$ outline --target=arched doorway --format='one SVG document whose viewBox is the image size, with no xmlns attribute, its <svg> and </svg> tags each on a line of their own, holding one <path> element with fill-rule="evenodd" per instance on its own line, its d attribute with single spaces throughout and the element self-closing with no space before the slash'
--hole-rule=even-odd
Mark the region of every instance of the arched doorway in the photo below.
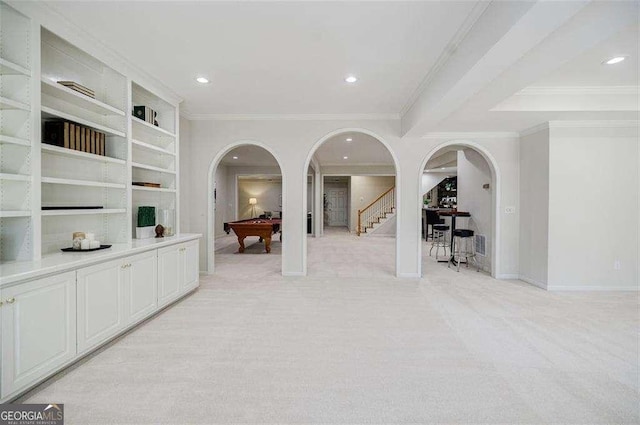
<svg viewBox="0 0 640 425">
<path fill-rule="evenodd" d="M 473 230 L 478 237 L 478 258 L 481 268 L 495 277 L 499 269 L 500 257 L 500 216 L 498 210 L 501 186 L 500 175 L 496 161 L 486 149 L 473 141 L 463 140 L 452 140 L 436 146 L 425 158 L 420 169 L 419 193 L 421 241 L 418 253 L 423 277 L 430 267 L 439 265 L 430 255 L 432 241 L 431 236 L 431 227 L 427 220 L 428 210 L 432 211 L 438 209 L 454 209 L 471 213 L 469 217 L 457 218 L 456 228 L 464 227 Z M 447 225 L 452 226 L 452 220 L 444 215 Z"/>
<path fill-rule="evenodd" d="M 282 218 L 282 210 L 285 182 L 280 160 L 270 148 L 260 142 L 250 141 L 239 141 L 228 146 L 215 156 L 210 166 L 208 178 L 207 247 L 207 270 L 209 274 L 220 270 L 220 266 L 227 268 L 235 266 L 246 273 L 263 274 L 282 270 L 281 226 L 277 226 L 277 220 Z M 241 220 L 252 220 L 273 221 L 275 234 L 271 236 L 271 242 L 257 235 L 247 235 L 245 239 L 238 235 L 232 224 Z"/>
<path fill-rule="evenodd" d="M 397 208 L 400 202 L 398 161 L 390 147 L 383 139 L 368 130 L 357 128 L 347 128 L 329 133 L 314 144 L 307 158 L 304 169 L 308 170 L 312 163 L 317 177 L 314 196 L 308 196 L 306 184 L 303 200 L 313 199 L 316 204 L 315 213 L 310 227 L 316 229 L 316 238 L 307 238 L 304 248 L 304 268 L 309 276 L 331 276 L 356 277 L 378 275 L 397 275 L 397 234 L 399 219 Z M 306 213 L 309 205 L 305 204 L 302 210 Z"/>
</svg>

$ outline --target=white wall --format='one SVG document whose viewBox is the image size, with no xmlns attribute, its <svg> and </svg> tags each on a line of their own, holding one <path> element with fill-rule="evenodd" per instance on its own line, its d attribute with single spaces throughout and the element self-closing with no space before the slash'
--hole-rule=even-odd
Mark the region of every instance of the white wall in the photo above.
<svg viewBox="0 0 640 425">
<path fill-rule="evenodd" d="M 614 122 L 604 123 L 598 126 L 588 126 L 583 123 L 555 123 L 551 122 L 549 154 L 549 246 L 548 289 L 638 289 L 638 168 L 638 130 L 637 123 L 618 124 Z M 614 261 L 620 261 L 620 270 L 614 270 Z"/>
<path fill-rule="evenodd" d="M 441 182 L 445 179 L 451 175 L 448 173 L 433 172 L 423 173 L 422 180 L 422 187 L 421 191 L 423 195 L 427 194 L 431 190 L 434 188 Z"/>
<path fill-rule="evenodd" d="M 486 257 L 478 256 L 478 259 L 485 270 L 491 270 L 492 224 L 492 180 L 491 171 L 487 162 L 479 153 L 472 149 L 458 150 L 457 157 L 457 209 L 470 212 L 471 216 L 464 225 L 471 229 L 478 235 L 484 235 L 486 239 Z M 490 189 L 484 189 L 483 184 L 490 184 Z"/>
<path fill-rule="evenodd" d="M 520 189 L 521 193 L 520 210 L 520 279 L 546 289 L 548 280 L 548 246 L 549 224 L 549 130 L 545 128 L 532 134 L 523 136 L 520 141 Z"/>
<path fill-rule="evenodd" d="M 180 117 L 179 124 L 180 141 L 179 146 L 179 153 L 180 157 L 179 166 L 179 216 L 180 232 L 185 233 L 191 232 L 190 227 L 191 220 L 189 204 L 191 197 L 191 180 L 190 165 L 191 161 L 190 122 L 182 117 Z"/>
<path fill-rule="evenodd" d="M 282 165 L 284 214 L 283 230 L 288 236 L 283 239 L 283 275 L 298 275 L 306 273 L 306 162 L 316 147 L 329 138 L 342 132 L 363 131 L 380 139 L 388 146 L 398 166 L 398 220 L 399 228 L 397 251 L 397 275 L 403 277 L 415 277 L 421 274 L 421 237 L 420 232 L 421 178 L 427 156 L 432 154 L 449 141 L 471 141 L 493 157 L 502 174 L 501 202 L 500 209 L 505 205 L 518 205 L 518 161 L 519 139 L 511 134 L 453 134 L 441 133 L 419 138 L 400 138 L 400 120 L 267 120 L 191 121 L 192 172 L 193 178 L 191 208 L 204 214 L 196 214 L 191 224 L 191 230 L 207 234 L 207 190 L 210 166 L 213 160 L 221 158 L 230 148 L 246 141 L 252 141 L 271 150 Z M 496 275 L 500 277 L 509 277 L 518 274 L 518 214 L 501 214 L 501 260 Z M 204 268 L 207 264 L 207 242 L 202 244 L 201 259 Z"/>
<path fill-rule="evenodd" d="M 280 181 L 257 180 L 249 179 L 240 179 L 238 182 L 238 219 L 243 219 L 252 218 L 252 206 L 248 202 L 249 198 L 256 198 L 257 202 L 255 206 L 255 214 L 253 217 L 257 217 L 267 211 L 275 212 L 281 210 L 280 201 L 282 193 L 282 185 Z"/>
<path fill-rule="evenodd" d="M 357 225 L 357 211 L 364 208 L 376 199 L 382 194 L 395 185 L 395 176 L 351 176 L 350 204 L 349 214 L 350 218 L 349 222 L 350 232 L 355 232 Z"/>
</svg>

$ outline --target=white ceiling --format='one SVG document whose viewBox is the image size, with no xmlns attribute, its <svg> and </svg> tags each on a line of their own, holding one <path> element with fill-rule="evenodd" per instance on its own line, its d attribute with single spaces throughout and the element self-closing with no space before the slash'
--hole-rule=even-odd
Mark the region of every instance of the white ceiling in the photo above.
<svg viewBox="0 0 640 425">
<path fill-rule="evenodd" d="M 640 36 L 638 24 L 620 32 L 613 37 L 588 50 L 560 67 L 549 75 L 543 77 L 531 86 L 536 87 L 577 86 L 638 86 L 638 41 Z M 616 56 L 627 56 L 626 61 L 613 65 L 603 65 L 602 62 Z"/>
<path fill-rule="evenodd" d="M 335 136 L 327 140 L 318 148 L 314 154 L 321 166 L 334 165 L 394 165 L 393 159 L 387 148 L 375 138 L 363 133 L 344 133 Z M 346 141 L 347 138 L 352 138 L 351 142 Z M 346 160 L 343 158 L 347 156 Z"/>
<path fill-rule="evenodd" d="M 91 1 L 47 1 L 50 6 L 161 81 L 185 99 L 182 109 L 195 114 L 398 114 L 416 90 L 445 47 L 470 13 L 477 1 L 414 2 L 285 2 Z M 203 86 L 193 81 L 198 74 L 208 76 L 213 83 Z M 344 77 L 352 72 L 361 79 L 354 85 L 345 84 Z"/>
<path fill-rule="evenodd" d="M 277 160 L 266 150 L 260 147 L 253 145 L 244 145 L 233 149 L 226 154 L 222 159 L 220 163 L 221 165 L 234 166 L 252 166 L 279 167 Z M 232 159 L 235 155 L 238 159 Z"/>
</svg>

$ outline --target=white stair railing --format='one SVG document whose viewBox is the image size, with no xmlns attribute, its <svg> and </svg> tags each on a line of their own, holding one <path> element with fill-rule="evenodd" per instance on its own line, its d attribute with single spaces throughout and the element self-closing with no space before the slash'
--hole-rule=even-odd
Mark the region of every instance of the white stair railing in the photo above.
<svg viewBox="0 0 640 425">
<path fill-rule="evenodd" d="M 357 235 L 360 236 L 361 232 L 366 232 L 367 228 L 373 228 L 373 224 L 379 222 L 395 209 L 395 186 L 385 192 L 363 209 L 358 211 Z"/>
</svg>

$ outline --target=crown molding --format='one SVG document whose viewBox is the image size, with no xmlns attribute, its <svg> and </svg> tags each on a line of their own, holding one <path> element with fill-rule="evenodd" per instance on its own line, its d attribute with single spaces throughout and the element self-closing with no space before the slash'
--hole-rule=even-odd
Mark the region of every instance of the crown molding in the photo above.
<svg viewBox="0 0 640 425">
<path fill-rule="evenodd" d="M 356 167 L 395 167 L 394 163 L 355 163 L 341 162 L 343 163 L 337 162 L 339 163 L 320 163 L 320 167 L 347 167 L 351 168 Z"/>
<path fill-rule="evenodd" d="M 520 133 L 520 137 L 526 136 L 554 128 L 638 128 L 640 125 L 640 120 L 572 120 L 570 121 L 553 121 L 545 122 L 521 131 Z"/>
<path fill-rule="evenodd" d="M 128 60 L 115 50 L 56 10 L 49 4 L 43 2 L 8 0 L 7 2 L 10 6 L 33 19 L 41 26 L 72 43 L 90 54 L 125 76 L 129 77 L 146 89 L 163 97 L 176 106 L 180 104 L 183 100 L 174 90 L 155 77 Z"/>
<path fill-rule="evenodd" d="M 573 121 L 550 121 L 548 124 L 550 128 L 635 128 L 639 126 L 640 122 L 639 120 L 577 120 Z"/>
<path fill-rule="evenodd" d="M 400 111 L 400 116 L 404 116 L 413 106 L 416 102 L 421 94 L 431 82 L 456 51 L 460 45 L 468 35 L 475 24 L 492 2 L 492 0 L 477 2 L 447 45 L 445 47 L 418 86 L 411 95 Z"/>
<path fill-rule="evenodd" d="M 514 96 L 545 95 L 638 95 L 640 88 L 639 86 L 554 86 L 540 86 L 538 87 L 528 87 L 517 92 Z"/>
<path fill-rule="evenodd" d="M 400 120 L 400 114 L 199 114 L 191 113 L 184 111 L 180 114 L 185 118 L 192 121 L 352 121 L 373 120 L 377 121 Z"/>
<path fill-rule="evenodd" d="M 435 132 L 433 133 L 429 133 L 421 137 L 421 139 L 446 139 L 450 140 L 461 139 L 494 139 L 517 138 L 521 135 L 517 132 Z"/>
</svg>

